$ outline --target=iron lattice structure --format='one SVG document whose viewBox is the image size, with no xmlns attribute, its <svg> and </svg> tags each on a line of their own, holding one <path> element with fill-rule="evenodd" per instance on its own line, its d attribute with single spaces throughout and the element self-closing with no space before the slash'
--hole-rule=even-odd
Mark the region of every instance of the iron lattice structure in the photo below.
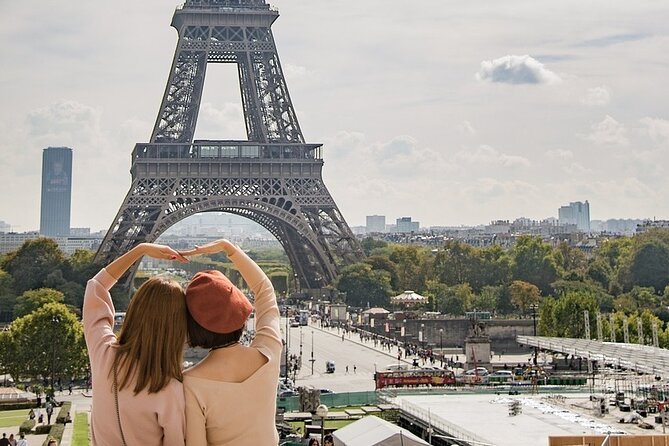
<svg viewBox="0 0 669 446">
<path fill-rule="evenodd" d="M 173 13 L 172 26 L 178 31 L 179 39 L 162 103 L 149 143 L 136 143 L 132 156 L 132 185 L 97 254 L 98 261 L 107 263 L 139 243 L 154 240 L 172 225 L 198 212 L 221 211 L 241 215 L 263 226 L 275 236 L 284 248 L 303 288 L 319 288 L 331 283 L 342 266 L 363 259 L 362 250 L 322 180 L 321 145 L 305 143 L 287 88 L 271 29 L 279 14 L 262 0 L 188 0 Z M 238 69 L 243 109 L 248 141 L 219 140 L 193 141 L 208 63 L 235 63 Z M 126 279 L 126 286 L 134 274 L 133 269 Z"/>
</svg>

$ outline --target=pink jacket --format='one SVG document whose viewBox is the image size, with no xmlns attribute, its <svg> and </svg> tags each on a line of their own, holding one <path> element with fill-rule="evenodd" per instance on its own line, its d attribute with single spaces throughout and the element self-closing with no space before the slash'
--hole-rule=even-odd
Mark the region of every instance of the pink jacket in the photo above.
<svg viewBox="0 0 669 446">
<path fill-rule="evenodd" d="M 91 417 L 92 445 L 97 446 L 119 446 L 122 442 L 117 418 L 112 385 L 113 380 L 110 373 L 114 354 L 112 346 L 118 342 L 113 332 L 114 315 L 115 311 L 109 290 L 117 281 L 103 268 L 93 279 L 89 280 L 86 289 L 83 308 L 83 320 L 86 340 L 91 366 L 93 394 Z M 145 390 L 134 396 L 133 385 L 128 386 L 118 394 L 121 422 L 127 446 L 141 445 L 146 446 L 183 446 L 185 442 L 185 405 L 182 383 L 173 379 L 161 392 L 149 394 Z"/>
</svg>

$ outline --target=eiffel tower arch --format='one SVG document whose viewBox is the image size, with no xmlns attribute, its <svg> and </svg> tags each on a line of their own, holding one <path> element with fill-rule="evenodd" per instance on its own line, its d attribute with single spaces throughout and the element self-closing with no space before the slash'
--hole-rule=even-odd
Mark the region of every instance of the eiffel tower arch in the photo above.
<svg viewBox="0 0 669 446">
<path fill-rule="evenodd" d="M 140 243 L 154 241 L 173 224 L 197 212 L 221 211 L 240 215 L 260 224 L 275 236 L 285 250 L 303 288 L 319 288 L 331 283 L 342 266 L 363 259 L 362 250 L 322 180 L 322 145 L 305 143 L 287 88 L 271 29 L 279 14 L 263 0 L 186 0 L 184 5 L 176 9 L 172 21 L 179 37 L 167 84 L 150 142 L 136 144 L 132 154 L 132 185 L 96 256 L 99 262 L 108 262 Z M 248 140 L 193 140 L 207 67 L 211 63 L 237 64 L 245 123 Z M 136 271 L 136 266 L 124 280 L 127 287 Z"/>
</svg>

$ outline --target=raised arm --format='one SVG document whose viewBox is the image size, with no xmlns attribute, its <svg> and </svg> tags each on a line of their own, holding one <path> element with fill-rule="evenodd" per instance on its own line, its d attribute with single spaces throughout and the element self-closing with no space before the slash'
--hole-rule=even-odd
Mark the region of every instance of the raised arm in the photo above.
<svg viewBox="0 0 669 446">
<path fill-rule="evenodd" d="M 145 255 L 162 259 L 177 260 L 183 262 L 188 261 L 182 255 L 168 246 L 146 243 L 142 243 L 113 261 L 88 281 L 85 293 L 82 313 L 86 340 L 90 355 L 95 356 L 105 344 L 112 342 L 116 339 L 113 332 L 114 314 L 114 306 L 109 291 L 120 277 L 139 259 Z"/>
<path fill-rule="evenodd" d="M 188 261 L 182 254 L 168 246 L 149 243 L 141 243 L 113 261 L 105 268 L 109 274 L 117 280 L 138 260 L 145 255 L 158 259 L 175 260 L 186 262 Z"/>
</svg>

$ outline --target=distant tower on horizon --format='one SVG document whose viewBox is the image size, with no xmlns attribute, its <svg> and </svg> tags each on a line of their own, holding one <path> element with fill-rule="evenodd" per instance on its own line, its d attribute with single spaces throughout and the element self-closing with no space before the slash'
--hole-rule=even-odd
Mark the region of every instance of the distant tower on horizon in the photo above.
<svg viewBox="0 0 669 446">
<path fill-rule="evenodd" d="M 419 222 L 414 222 L 411 217 L 401 217 L 396 219 L 396 233 L 407 233 L 418 232 L 420 228 Z"/>
<path fill-rule="evenodd" d="M 72 149 L 65 147 L 49 147 L 43 150 L 40 225 L 40 234 L 49 237 L 67 237 L 70 233 L 71 195 L 72 161 Z"/>
<path fill-rule="evenodd" d="M 560 225 L 575 224 L 578 230 L 584 232 L 590 232 L 590 216 L 589 203 L 586 199 L 585 203 L 581 202 L 572 202 L 567 206 L 561 206 L 558 210 L 558 219 Z"/>
<path fill-rule="evenodd" d="M 386 232 L 386 217 L 382 215 L 374 215 L 370 216 L 366 216 L 366 233 L 382 233 Z"/>
</svg>

